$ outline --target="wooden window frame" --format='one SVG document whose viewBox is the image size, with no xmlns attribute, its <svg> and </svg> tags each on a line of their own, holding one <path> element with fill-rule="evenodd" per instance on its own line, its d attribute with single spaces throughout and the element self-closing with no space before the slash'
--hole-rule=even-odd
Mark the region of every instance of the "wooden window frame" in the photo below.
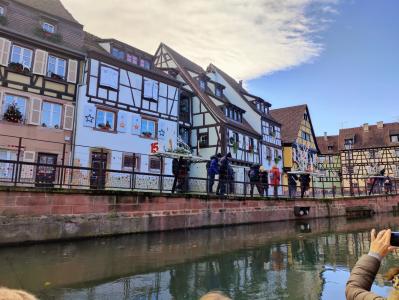
<svg viewBox="0 0 399 300">
<path fill-rule="evenodd" d="M 107 109 L 105 109 L 101 107 L 97 107 L 96 109 L 95 126 L 94 128 L 97 130 L 105 132 L 116 133 L 117 129 L 116 127 L 117 123 L 117 114 L 115 111 Z M 97 128 L 97 124 L 98 112 L 101 111 L 107 113 L 112 113 L 114 116 L 113 129 L 105 129 L 98 127 Z"/>
<path fill-rule="evenodd" d="M 46 32 L 51 34 L 55 34 L 57 30 L 57 29 L 56 25 L 52 24 L 51 23 L 46 21 L 42 21 L 41 24 L 41 29 Z M 47 24 L 51 28 L 53 28 L 53 31 L 50 31 L 45 28 Z"/>
<path fill-rule="evenodd" d="M 40 126 L 48 128 L 58 129 L 62 129 L 63 119 L 63 114 L 64 112 L 63 105 L 59 103 L 55 102 L 47 101 L 48 100 L 43 100 L 40 114 Z M 51 114 L 50 119 L 52 122 L 52 116 L 54 112 L 53 109 L 54 105 L 57 105 L 61 107 L 60 114 L 60 122 L 58 126 L 59 127 L 51 126 L 43 126 L 42 117 L 43 119 L 43 108 L 45 103 L 47 103 L 51 105 Z M 51 125 L 53 125 L 52 123 Z"/>
<path fill-rule="evenodd" d="M 12 63 L 12 59 L 13 55 L 14 47 L 20 47 L 22 51 L 24 49 L 29 50 L 31 51 L 30 64 L 30 66 L 25 68 L 28 68 L 31 73 L 32 71 L 34 59 L 34 51 L 32 48 L 21 45 L 17 43 L 13 43 L 10 48 L 9 64 Z M 23 54 L 21 54 L 22 62 L 17 62 L 23 65 Z"/>
<path fill-rule="evenodd" d="M 161 173 L 161 169 L 163 173 L 164 167 L 164 163 L 162 163 L 161 157 L 151 156 L 149 156 L 148 159 L 148 172 L 151 173 Z M 151 162 L 155 160 L 159 160 L 159 168 L 151 168 Z"/>
<path fill-rule="evenodd" d="M 145 117 L 142 116 L 141 118 L 140 127 L 140 135 L 142 138 L 153 139 L 157 139 L 158 125 L 158 120 L 153 118 Z M 154 136 L 149 137 L 143 134 L 142 128 L 142 124 L 143 120 L 149 122 L 147 121 L 154 122 Z M 147 125 L 147 129 L 148 131 L 148 127 Z"/>
<path fill-rule="evenodd" d="M 112 46 L 111 45 L 111 50 L 110 52 L 111 56 L 117 59 L 124 60 L 126 60 L 126 51 L 118 47 Z M 122 58 L 118 56 L 115 56 L 113 53 L 114 50 L 118 51 L 120 53 L 118 54 L 123 53 L 123 57 Z"/>
<path fill-rule="evenodd" d="M 136 161 L 135 163 L 134 170 L 135 172 L 139 172 L 141 167 L 141 155 L 136 153 L 123 153 L 122 156 L 122 170 L 127 171 L 133 171 L 133 167 L 131 166 L 125 166 L 125 161 L 126 157 L 130 156 L 133 160 L 133 156 L 134 156 Z"/>
<path fill-rule="evenodd" d="M 23 123 L 25 123 L 28 118 L 29 109 L 28 105 L 29 99 L 28 97 L 15 94 L 11 93 L 4 93 L 2 98 L 1 101 L 1 119 L 3 119 L 4 114 L 6 110 L 5 109 L 5 105 L 6 97 L 9 96 L 25 99 L 25 111 L 23 115 Z"/>
<path fill-rule="evenodd" d="M 209 147 L 209 133 L 207 132 L 203 133 L 199 133 L 198 135 L 198 138 L 199 148 L 204 148 Z M 202 138 L 205 137 L 206 135 L 206 143 L 202 143 Z"/>
<path fill-rule="evenodd" d="M 394 134 L 390 135 L 390 142 L 393 143 L 399 143 L 399 134 Z M 393 140 L 394 137 L 396 137 L 396 141 Z"/>
<path fill-rule="evenodd" d="M 58 56 L 51 53 L 48 53 L 46 65 L 46 77 L 55 80 L 53 79 L 58 80 L 65 81 L 67 80 L 68 68 L 68 59 L 63 57 Z M 65 62 L 64 75 L 62 76 L 57 73 L 53 73 L 52 71 L 52 74 L 55 74 L 63 78 L 61 79 L 57 79 L 53 78 L 51 74 L 49 74 L 49 67 L 50 57 L 52 57 L 56 59 L 55 69 L 57 72 L 58 67 L 58 63 L 61 59 L 62 60 Z"/>
</svg>

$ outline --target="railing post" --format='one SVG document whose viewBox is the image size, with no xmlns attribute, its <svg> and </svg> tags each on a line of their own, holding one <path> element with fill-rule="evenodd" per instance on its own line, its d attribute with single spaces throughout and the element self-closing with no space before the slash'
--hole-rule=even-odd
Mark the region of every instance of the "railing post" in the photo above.
<svg viewBox="0 0 399 300">
<path fill-rule="evenodd" d="M 137 154 L 133 153 L 133 158 L 132 171 L 130 183 L 131 189 L 134 190 L 135 186 L 135 176 L 136 160 L 136 155 Z"/>
<path fill-rule="evenodd" d="M 63 142 L 63 147 L 62 160 L 61 171 L 59 176 L 60 180 L 60 188 L 62 188 L 64 179 L 64 175 L 65 169 L 64 171 L 65 163 L 66 146 L 65 142 L 64 144 Z"/>
<path fill-rule="evenodd" d="M 322 181 L 322 190 L 323 198 L 327 197 L 326 196 L 325 189 L 324 181 L 322 179 L 321 183 Z"/>
<path fill-rule="evenodd" d="M 159 189 L 161 194 L 163 190 L 163 177 L 164 171 L 163 173 L 164 163 L 164 159 L 162 155 L 160 158 L 160 170 L 159 185 Z"/>
<path fill-rule="evenodd" d="M 101 148 L 100 155 L 99 172 L 98 176 L 97 177 L 97 189 L 100 189 L 100 184 L 104 183 L 104 188 L 105 186 L 105 173 L 103 176 L 103 148 Z M 104 179 L 101 178 L 104 176 Z M 103 183 L 102 181 L 103 179 Z"/>
<path fill-rule="evenodd" d="M 314 178 L 315 177 L 311 176 L 312 180 L 312 193 L 314 199 L 315 197 L 315 191 L 314 182 Z"/>
<path fill-rule="evenodd" d="M 20 169 L 21 169 L 19 165 L 20 161 L 21 150 L 22 146 L 22 137 L 19 137 L 18 149 L 17 156 L 16 166 L 15 171 L 15 175 L 14 186 L 16 186 L 19 180 Z"/>
</svg>

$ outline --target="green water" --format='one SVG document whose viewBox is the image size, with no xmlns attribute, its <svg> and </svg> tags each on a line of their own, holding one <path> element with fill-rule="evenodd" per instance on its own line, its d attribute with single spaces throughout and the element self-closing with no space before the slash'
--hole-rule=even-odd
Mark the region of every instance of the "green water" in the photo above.
<svg viewBox="0 0 399 300">
<path fill-rule="evenodd" d="M 345 299 L 344 290 L 349 273 L 359 256 L 368 251 L 369 243 L 369 232 L 371 228 L 395 227 L 399 222 L 399 217 L 387 215 L 364 220 L 347 220 L 343 218 L 316 220 L 300 222 L 285 222 L 140 235 L 28 246 L 0 248 L 0 285 L 29 290 L 43 299 L 196 299 L 211 289 L 222 290 L 235 299 Z M 385 297 L 390 289 L 379 274 L 372 290 Z M 381 274 L 399 260 L 391 254 L 383 263 Z"/>
</svg>

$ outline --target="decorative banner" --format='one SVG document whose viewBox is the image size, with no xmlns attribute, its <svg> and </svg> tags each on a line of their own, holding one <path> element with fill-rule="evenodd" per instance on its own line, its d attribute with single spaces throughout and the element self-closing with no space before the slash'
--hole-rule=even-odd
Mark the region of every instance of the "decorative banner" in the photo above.
<svg viewBox="0 0 399 300">
<path fill-rule="evenodd" d="M 96 112 L 96 108 L 94 106 L 90 105 L 85 105 L 84 107 L 83 122 L 83 126 L 88 127 L 94 127 L 95 125 Z"/>
<path fill-rule="evenodd" d="M 159 151 L 159 147 L 158 142 L 155 142 L 151 144 L 151 153 L 157 153 Z"/>
<path fill-rule="evenodd" d="M 161 119 L 159 119 L 158 124 L 158 135 L 159 147 L 160 151 L 173 151 L 177 146 L 177 124 L 174 122 L 168 121 Z"/>
<path fill-rule="evenodd" d="M 141 133 L 141 116 L 138 114 L 133 114 L 132 118 L 131 133 L 132 134 L 136 135 L 140 135 Z"/>
<path fill-rule="evenodd" d="M 118 132 L 126 132 L 128 127 L 128 121 L 129 121 L 128 117 L 128 113 L 120 110 L 118 113 L 118 121 L 117 128 Z"/>
<path fill-rule="evenodd" d="M 158 140 L 163 141 L 165 141 L 167 137 L 167 122 L 165 120 L 161 119 L 159 119 L 158 126 Z"/>
</svg>

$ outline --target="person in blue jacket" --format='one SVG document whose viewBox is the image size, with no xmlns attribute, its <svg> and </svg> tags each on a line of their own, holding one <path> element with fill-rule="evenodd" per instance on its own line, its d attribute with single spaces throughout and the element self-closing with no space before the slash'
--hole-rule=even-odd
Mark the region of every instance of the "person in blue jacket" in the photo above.
<svg viewBox="0 0 399 300">
<path fill-rule="evenodd" d="M 209 193 L 213 193 L 213 187 L 215 180 L 216 173 L 217 174 L 219 174 L 219 161 L 221 157 L 221 156 L 220 152 L 219 154 L 212 156 L 208 165 L 207 166 L 208 181 L 207 192 Z"/>
</svg>

